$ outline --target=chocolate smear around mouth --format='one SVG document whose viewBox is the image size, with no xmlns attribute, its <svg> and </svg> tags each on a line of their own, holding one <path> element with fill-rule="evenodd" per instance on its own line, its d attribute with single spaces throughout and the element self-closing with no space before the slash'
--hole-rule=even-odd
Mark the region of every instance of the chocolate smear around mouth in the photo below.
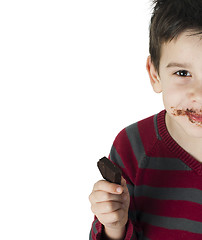
<svg viewBox="0 0 202 240">
<path fill-rule="evenodd" d="M 180 110 L 173 107 L 171 107 L 172 111 L 172 115 L 175 116 L 187 116 L 190 122 L 194 123 L 198 123 L 200 127 L 201 125 L 202 127 L 202 121 L 197 121 L 193 119 L 194 117 L 198 116 L 200 118 L 202 115 L 202 110 L 198 111 L 196 111 L 192 109 L 188 109 L 188 108 L 185 110 Z"/>
</svg>

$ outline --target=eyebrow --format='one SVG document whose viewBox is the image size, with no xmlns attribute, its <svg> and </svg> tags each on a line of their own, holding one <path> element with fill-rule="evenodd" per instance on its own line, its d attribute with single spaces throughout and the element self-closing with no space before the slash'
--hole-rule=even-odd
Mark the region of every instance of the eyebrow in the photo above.
<svg viewBox="0 0 202 240">
<path fill-rule="evenodd" d="M 173 62 L 169 63 L 166 67 L 168 68 L 173 67 L 188 68 L 192 65 L 185 63 L 180 63 Z"/>
</svg>

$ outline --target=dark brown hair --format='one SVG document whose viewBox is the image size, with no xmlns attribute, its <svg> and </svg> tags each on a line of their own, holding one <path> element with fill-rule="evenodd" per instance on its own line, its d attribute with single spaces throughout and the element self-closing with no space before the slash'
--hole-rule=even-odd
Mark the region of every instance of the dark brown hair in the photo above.
<svg viewBox="0 0 202 240">
<path fill-rule="evenodd" d="M 151 19 L 150 28 L 150 36 L 149 49 L 151 57 L 151 60 L 155 67 L 159 73 L 159 67 L 161 52 L 161 45 L 178 37 L 181 33 L 185 31 L 190 30 L 194 32 L 194 34 L 202 34 L 202 0 L 153 0 L 154 7 Z"/>
</svg>

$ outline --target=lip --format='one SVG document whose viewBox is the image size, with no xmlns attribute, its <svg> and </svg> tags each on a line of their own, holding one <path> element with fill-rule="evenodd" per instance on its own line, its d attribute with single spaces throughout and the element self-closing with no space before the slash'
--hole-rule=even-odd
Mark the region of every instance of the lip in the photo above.
<svg viewBox="0 0 202 240">
<path fill-rule="evenodd" d="M 186 114 L 189 118 L 191 122 L 195 122 L 202 123 L 202 114 L 198 114 L 190 111 L 186 111 Z"/>
<path fill-rule="evenodd" d="M 187 116 L 190 122 L 195 123 L 198 125 L 202 126 L 202 108 L 198 109 L 188 108 L 185 109 L 187 110 L 182 109 L 178 109 L 173 107 L 171 107 L 172 111 L 172 114 L 175 116 Z"/>
</svg>

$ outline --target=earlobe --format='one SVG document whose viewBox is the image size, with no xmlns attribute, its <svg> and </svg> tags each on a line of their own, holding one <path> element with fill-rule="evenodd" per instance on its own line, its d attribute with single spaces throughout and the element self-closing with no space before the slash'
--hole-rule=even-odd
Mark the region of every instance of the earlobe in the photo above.
<svg viewBox="0 0 202 240">
<path fill-rule="evenodd" d="M 154 91 L 157 93 L 161 93 L 162 91 L 161 81 L 157 71 L 156 70 L 154 66 L 154 65 L 151 60 L 151 56 L 148 56 L 146 64 L 146 68 L 149 75 L 150 81 Z"/>
</svg>

